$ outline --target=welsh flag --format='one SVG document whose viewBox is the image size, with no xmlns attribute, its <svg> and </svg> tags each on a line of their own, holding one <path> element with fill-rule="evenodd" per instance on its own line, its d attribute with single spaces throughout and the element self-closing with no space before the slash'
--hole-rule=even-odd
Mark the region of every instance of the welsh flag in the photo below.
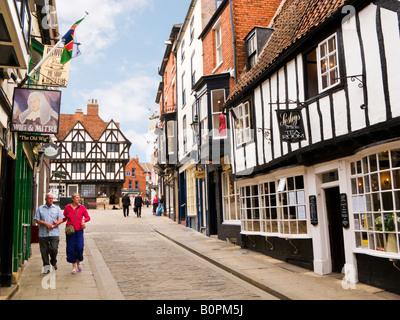
<svg viewBox="0 0 400 320">
<path fill-rule="evenodd" d="M 64 36 L 62 39 L 64 40 L 64 48 L 60 63 L 64 65 L 67 63 L 73 58 L 79 55 L 80 54 L 79 49 L 77 43 L 75 39 L 75 30 L 78 25 L 86 18 L 84 16 L 83 18 L 77 21 L 69 30 Z"/>
</svg>

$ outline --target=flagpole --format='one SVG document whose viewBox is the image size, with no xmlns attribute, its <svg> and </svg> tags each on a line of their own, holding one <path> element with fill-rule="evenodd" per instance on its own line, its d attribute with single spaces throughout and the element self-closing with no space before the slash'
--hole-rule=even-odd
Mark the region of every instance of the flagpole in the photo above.
<svg viewBox="0 0 400 320">
<path fill-rule="evenodd" d="M 49 52 L 35 67 L 30 73 L 26 75 L 26 76 L 21 82 L 18 86 L 20 88 L 24 85 L 29 78 L 36 73 L 41 66 L 53 53 L 59 46 L 60 44 L 64 43 L 64 39 L 62 37 L 53 47 Z M 81 19 L 84 19 L 89 14 L 86 10 L 85 13 Z"/>
</svg>

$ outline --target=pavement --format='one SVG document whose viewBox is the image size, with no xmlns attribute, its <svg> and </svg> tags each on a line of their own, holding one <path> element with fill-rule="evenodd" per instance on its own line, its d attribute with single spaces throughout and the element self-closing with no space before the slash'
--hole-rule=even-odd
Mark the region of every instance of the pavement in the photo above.
<svg viewBox="0 0 400 320">
<path fill-rule="evenodd" d="M 317 275 L 311 271 L 274 259 L 260 253 L 241 248 L 233 244 L 213 238 L 178 224 L 166 217 L 154 216 L 149 209 L 145 208 L 142 213 L 142 217 L 154 231 L 158 234 L 218 267 L 282 300 L 400 300 L 400 296 L 371 286 L 359 283 L 352 287 L 343 280 L 343 275 Z M 25 265 L 17 283 L 10 288 L 0 288 L 0 300 L 121 300 L 125 299 L 94 241 L 90 235 L 90 221 L 85 236 L 85 245 L 83 271 L 72 276 L 71 272 L 71 265 L 66 262 L 65 247 L 64 225 L 60 226 L 60 241 L 58 259 L 58 270 L 45 275 L 41 275 L 42 263 L 38 244 L 32 244 L 32 256 Z"/>
</svg>

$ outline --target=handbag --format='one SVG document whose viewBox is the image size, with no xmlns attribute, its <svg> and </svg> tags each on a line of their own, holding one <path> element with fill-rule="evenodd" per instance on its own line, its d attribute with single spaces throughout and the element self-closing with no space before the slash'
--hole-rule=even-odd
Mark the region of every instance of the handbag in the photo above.
<svg viewBox="0 0 400 320">
<path fill-rule="evenodd" d="M 81 206 L 79 206 L 75 216 L 74 223 L 71 225 L 66 226 L 65 230 L 66 236 L 71 236 L 73 235 L 75 231 L 74 226 L 76 220 L 80 207 Z"/>
</svg>

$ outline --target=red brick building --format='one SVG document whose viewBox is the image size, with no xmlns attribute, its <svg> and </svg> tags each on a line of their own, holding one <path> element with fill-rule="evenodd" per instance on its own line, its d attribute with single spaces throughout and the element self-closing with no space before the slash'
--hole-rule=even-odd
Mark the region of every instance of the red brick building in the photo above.
<svg viewBox="0 0 400 320">
<path fill-rule="evenodd" d="M 151 179 L 149 170 L 150 166 L 146 163 L 140 163 L 138 157 L 131 159 L 125 168 L 125 181 L 122 189 L 122 193 L 127 193 L 131 195 L 142 194 L 143 196 L 148 194 L 148 181 Z"/>
</svg>

